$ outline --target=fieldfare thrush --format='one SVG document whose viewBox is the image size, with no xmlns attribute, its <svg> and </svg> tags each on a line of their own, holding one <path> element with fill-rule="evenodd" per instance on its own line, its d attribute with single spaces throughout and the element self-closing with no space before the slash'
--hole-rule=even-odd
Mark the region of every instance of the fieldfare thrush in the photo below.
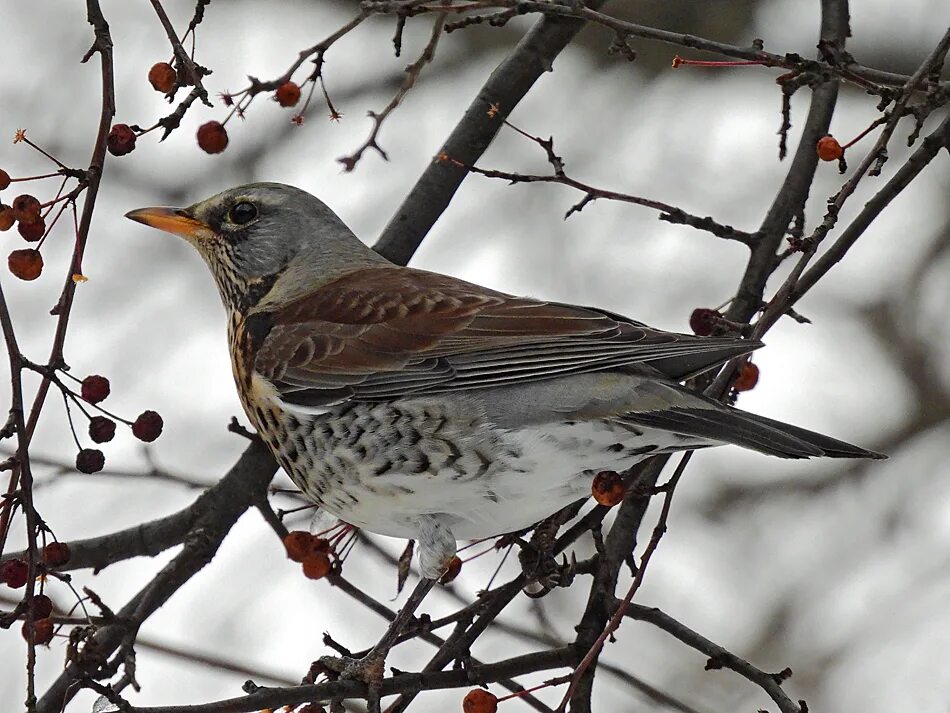
<svg viewBox="0 0 950 713">
<path fill-rule="evenodd" d="M 736 409 L 684 388 L 679 382 L 762 345 L 749 340 L 668 333 L 604 310 L 509 295 L 445 275 L 394 265 L 362 243 L 324 203 L 302 190 L 276 183 L 257 183 L 230 189 L 184 209 L 147 208 L 127 213 L 130 219 L 182 236 L 195 247 L 210 267 L 229 317 L 228 330 L 234 378 L 246 414 L 288 475 L 308 498 L 343 521 L 380 534 L 417 540 L 422 575 L 437 579 L 456 550 L 456 538 L 475 539 L 525 529 L 591 492 L 591 481 L 598 471 L 623 471 L 649 456 L 730 443 L 781 458 L 877 458 L 881 455 L 820 434 Z"/>
</svg>

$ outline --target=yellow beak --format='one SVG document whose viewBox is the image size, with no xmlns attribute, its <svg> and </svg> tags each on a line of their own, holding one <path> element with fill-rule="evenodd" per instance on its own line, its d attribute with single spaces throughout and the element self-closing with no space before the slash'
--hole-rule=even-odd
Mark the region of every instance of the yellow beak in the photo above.
<svg viewBox="0 0 950 713">
<path fill-rule="evenodd" d="M 134 210 L 127 213 L 125 217 L 148 226 L 192 240 L 207 236 L 211 233 L 211 229 L 203 223 L 189 216 L 183 211 L 179 209 L 163 207 L 151 207 Z"/>
</svg>

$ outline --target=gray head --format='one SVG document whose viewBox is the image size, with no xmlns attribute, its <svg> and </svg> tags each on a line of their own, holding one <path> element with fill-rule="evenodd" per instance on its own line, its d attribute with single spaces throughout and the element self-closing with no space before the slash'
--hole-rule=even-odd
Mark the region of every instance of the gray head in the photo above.
<svg viewBox="0 0 950 713">
<path fill-rule="evenodd" d="M 144 208 L 126 213 L 127 218 L 182 236 L 196 248 L 211 269 L 225 306 L 245 313 L 260 302 L 288 301 L 354 269 L 369 265 L 388 264 L 385 260 L 358 240 L 336 214 L 321 201 L 305 191 L 280 183 L 255 183 L 229 189 L 185 208 Z"/>
</svg>

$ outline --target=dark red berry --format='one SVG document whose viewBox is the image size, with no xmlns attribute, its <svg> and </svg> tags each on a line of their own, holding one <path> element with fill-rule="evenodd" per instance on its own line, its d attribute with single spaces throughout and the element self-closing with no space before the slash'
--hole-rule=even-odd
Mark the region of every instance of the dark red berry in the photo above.
<svg viewBox="0 0 950 713">
<path fill-rule="evenodd" d="M 698 308 L 693 310 L 689 320 L 690 327 L 695 334 L 701 336 L 708 336 L 713 333 L 723 316 L 718 311 L 706 308 Z"/>
<path fill-rule="evenodd" d="M 16 221 L 15 215 L 12 207 L 0 204 L 0 231 L 6 231 L 10 229 Z"/>
<path fill-rule="evenodd" d="M 31 281 L 37 278 L 41 274 L 43 267 L 43 260 L 39 251 L 31 248 L 12 251 L 8 257 L 8 267 L 11 273 L 22 280 Z"/>
<path fill-rule="evenodd" d="M 838 141 L 832 135 L 826 135 L 818 140 L 816 147 L 817 154 L 822 161 L 832 161 L 839 160 L 843 156 L 844 150 Z"/>
<path fill-rule="evenodd" d="M 596 501 L 600 504 L 608 507 L 612 507 L 620 503 L 624 498 L 626 492 L 621 475 L 613 471 L 602 471 L 595 476 L 592 482 L 592 495 Z"/>
<path fill-rule="evenodd" d="M 488 691 L 480 688 L 475 688 L 468 692 L 464 698 L 462 704 L 463 713 L 496 713 L 498 706 L 498 700 L 496 696 Z"/>
<path fill-rule="evenodd" d="M 147 442 L 151 442 L 157 439 L 161 435 L 163 427 L 163 421 L 160 415 L 154 411 L 147 410 L 137 417 L 132 426 L 133 435 L 140 440 Z"/>
<path fill-rule="evenodd" d="M 9 174 L 4 170 L 0 169 L 0 190 L 4 190 L 8 188 L 11 182 L 11 178 Z"/>
<path fill-rule="evenodd" d="M 148 75 L 148 80 L 155 90 L 167 94 L 173 90 L 177 79 L 177 74 L 172 66 L 166 62 L 160 62 L 153 65 L 150 69 Z"/>
<path fill-rule="evenodd" d="M 107 417 L 98 415 L 91 417 L 89 425 L 89 437 L 96 443 L 102 443 L 111 441 L 115 435 L 116 427 L 116 423 Z"/>
<path fill-rule="evenodd" d="M 747 362 L 739 368 L 738 376 L 733 384 L 733 388 L 739 392 L 752 390 L 755 387 L 759 378 L 759 368 L 753 363 Z"/>
<path fill-rule="evenodd" d="M 54 623 L 51 617 L 42 618 L 32 622 L 34 635 L 34 640 L 35 644 L 42 645 L 48 644 L 53 638 L 54 628 Z M 25 621 L 21 629 L 22 636 L 27 641 L 29 636 L 29 622 Z"/>
<path fill-rule="evenodd" d="M 305 576 L 311 579 L 321 579 L 331 572 L 332 566 L 329 558 L 327 554 L 322 552 L 317 552 L 306 555 L 302 561 L 302 568 Z"/>
<path fill-rule="evenodd" d="M 77 454 L 76 463 L 76 467 L 79 472 L 90 474 L 98 472 L 103 469 L 105 462 L 104 455 L 101 450 L 95 449 L 83 449 Z"/>
<path fill-rule="evenodd" d="M 89 375 L 82 380 L 81 385 L 81 396 L 85 401 L 95 404 L 104 400 L 110 395 L 110 383 L 108 379 L 100 375 Z"/>
<path fill-rule="evenodd" d="M 122 156 L 134 151 L 137 137 L 134 131 L 127 124 L 115 124 L 111 129 L 107 138 L 107 148 L 110 153 L 116 156 Z"/>
<path fill-rule="evenodd" d="M 210 154 L 214 154 L 222 152 L 226 147 L 229 141 L 227 132 L 224 126 L 218 121 L 210 121 L 200 126 L 197 132 L 197 141 L 200 148 Z"/>
<path fill-rule="evenodd" d="M 30 606 L 30 614 L 32 619 L 37 620 L 47 618 L 51 616 L 53 609 L 53 602 L 49 597 L 43 594 L 38 594 L 33 596 Z"/>
<path fill-rule="evenodd" d="M 312 544 L 315 537 L 307 531 L 291 531 L 283 539 L 288 558 L 295 562 L 302 562 L 304 558 L 313 552 Z"/>
<path fill-rule="evenodd" d="M 41 205 L 38 199 L 31 195 L 26 194 L 15 197 L 11 204 L 16 220 L 20 222 L 34 222 L 40 218 Z"/>
<path fill-rule="evenodd" d="M 70 551 L 68 545 L 62 542 L 52 542 L 43 547 L 43 559 L 44 563 L 51 567 L 57 567 L 67 563 L 70 558 Z"/>
<path fill-rule="evenodd" d="M 19 588 L 25 585 L 27 581 L 29 573 L 29 569 L 28 565 L 25 561 L 18 559 L 11 559 L 0 563 L 0 580 L 6 585 L 14 589 Z"/>
<path fill-rule="evenodd" d="M 280 106 L 285 107 L 292 107 L 296 105 L 300 99 L 301 93 L 300 87 L 292 81 L 288 81 L 278 87 L 274 97 Z"/>
<path fill-rule="evenodd" d="M 18 232 L 27 242 L 35 242 L 40 240 L 46 232 L 46 226 L 44 218 L 40 217 L 32 222 L 24 222 L 20 221 L 18 224 Z"/>
</svg>

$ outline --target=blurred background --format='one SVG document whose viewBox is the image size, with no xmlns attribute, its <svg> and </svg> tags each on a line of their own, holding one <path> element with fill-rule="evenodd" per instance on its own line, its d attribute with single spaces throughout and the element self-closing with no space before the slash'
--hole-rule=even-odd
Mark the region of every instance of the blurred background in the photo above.
<svg viewBox="0 0 950 713">
<path fill-rule="evenodd" d="M 944 653 L 950 644 L 950 239 L 950 166 L 940 155 L 872 226 L 847 258 L 796 307 L 814 324 L 780 321 L 755 359 L 763 374 L 756 389 L 741 397 L 740 406 L 891 454 L 890 461 L 785 463 L 728 447 L 697 454 L 677 492 L 669 528 L 636 601 L 656 607 L 765 670 L 794 669 L 784 689 L 815 711 L 946 711 L 950 684 Z M 366 242 L 373 242 L 489 74 L 531 23 L 471 28 L 443 37 L 436 58 L 378 137 L 390 161 L 369 151 L 351 174 L 336 161 L 359 146 L 371 128 L 366 112 L 383 108 L 429 36 L 428 18 L 409 21 L 402 59 L 392 57 L 393 19 L 371 20 L 329 50 L 325 67 L 327 87 L 343 118 L 331 123 L 317 97 L 303 127 L 291 125 L 292 112 L 260 96 L 242 121 L 228 123 L 231 145 L 217 157 L 198 151 L 193 135 L 199 123 L 225 117 L 225 107 L 195 107 L 166 142 L 143 136 L 132 155 L 108 159 L 65 353 L 75 375 L 104 374 L 113 382 L 108 408 L 130 418 L 148 407 L 165 416 L 165 434 L 147 450 L 124 431 L 106 447 L 107 469 L 145 473 L 152 465 L 201 483 L 213 483 L 233 464 L 246 442 L 225 430 L 230 416 L 242 414 L 230 373 L 222 308 L 205 266 L 186 243 L 125 221 L 122 214 L 138 206 L 188 204 L 230 186 L 257 180 L 289 182 L 322 197 Z M 553 138 L 570 176 L 600 187 L 653 198 L 749 231 L 756 230 L 788 168 L 777 160 L 780 95 L 770 68 L 669 68 L 678 48 L 637 40 L 635 64 L 607 55 L 610 33 L 588 27 L 510 117 L 524 131 Z M 558 185 L 517 185 L 470 175 L 411 263 L 511 292 L 604 307 L 668 330 L 685 331 L 692 308 L 718 305 L 731 298 L 746 260 L 746 247 L 661 221 L 645 208 L 599 201 L 563 221 L 580 195 Z M 239 695 L 242 681 L 297 683 L 324 649 L 323 631 L 356 650 L 375 642 L 385 623 L 327 584 L 305 579 L 255 511 L 242 518 L 211 565 L 188 583 L 140 632 L 137 705 L 192 703 Z M 5 0 L 0 138 L 20 129 L 69 166 L 86 166 L 99 117 L 99 62 L 78 63 L 93 39 L 81 2 Z M 356 14 L 356 2 L 310 0 L 273 4 L 218 0 L 198 30 L 197 62 L 215 71 L 204 83 L 213 93 L 241 89 L 248 74 L 268 80 L 283 73 L 301 50 L 330 34 Z M 814 55 L 820 4 L 798 0 L 631 0 L 609 3 L 606 10 L 637 22 L 744 46 L 761 37 L 767 50 Z M 180 484 L 126 475 L 85 476 L 37 466 L 36 506 L 62 541 L 101 534 L 171 513 L 192 501 L 198 491 Z M 761 691 L 729 671 L 704 672 L 704 657 L 644 623 L 627 622 L 602 660 L 705 713 L 771 708 Z M 852 2 L 851 52 L 864 65 L 910 74 L 950 23 L 946 0 Z M 165 35 L 148 2 L 102 1 L 115 44 L 117 121 L 148 126 L 171 109 L 145 79 L 150 66 L 171 56 Z M 25 355 L 44 361 L 55 321 L 50 316 L 73 245 L 64 226 L 45 244 L 45 274 L 30 284 L 0 275 Z M 520 597 L 501 618 L 551 640 L 567 641 L 583 605 L 582 586 L 533 601 Z M 73 576 L 118 609 L 175 551 Z M 536 145 L 506 129 L 478 165 L 523 173 L 549 172 Z M 345 575 L 384 602 L 395 597 L 395 568 L 363 545 L 346 562 Z M 75 455 L 62 406 L 51 396 L 32 449 L 35 456 L 71 464 Z M 25 648 L 17 626 L 0 633 L 0 701 L 23 701 Z M 876 118 L 875 99 L 848 85 L 842 91 L 831 130 L 844 144 Z M 450 591 L 434 595 L 426 609 L 435 615 L 486 586 L 498 561 L 492 554 L 468 564 Z M 601 673 L 595 690 L 596 710 L 662 710 L 616 675 Z M 907 126 L 900 125 L 882 179 L 866 179 L 842 217 L 843 226 L 905 159 Z M 37 152 L 2 142 L 0 166 L 17 177 L 51 171 Z M 843 180 L 832 163 L 820 164 L 808 209 L 809 230 Z M 536 646 L 529 638 L 489 632 L 472 654 L 488 662 Z M 39 653 L 38 688 L 41 692 L 62 667 L 65 640 Z M 460 692 L 425 693 L 414 710 L 457 710 Z M 420 645 L 395 651 L 389 663 L 410 670 L 431 653 Z M 807 88 L 793 97 L 790 147 L 793 151 L 809 100 Z M 163 3 L 180 34 L 192 15 L 193 1 Z M 228 671 L 175 655 L 175 651 L 210 656 L 257 672 Z M 53 582 L 47 590 L 60 607 L 75 601 L 69 591 Z M 9 548 L 23 547 L 23 520 L 16 521 Z M 389 553 L 399 553 L 405 542 L 374 538 Z M 86 693 L 69 710 L 89 710 L 94 696 Z M 556 704 L 561 692 L 541 691 L 540 698 Z"/>
</svg>

